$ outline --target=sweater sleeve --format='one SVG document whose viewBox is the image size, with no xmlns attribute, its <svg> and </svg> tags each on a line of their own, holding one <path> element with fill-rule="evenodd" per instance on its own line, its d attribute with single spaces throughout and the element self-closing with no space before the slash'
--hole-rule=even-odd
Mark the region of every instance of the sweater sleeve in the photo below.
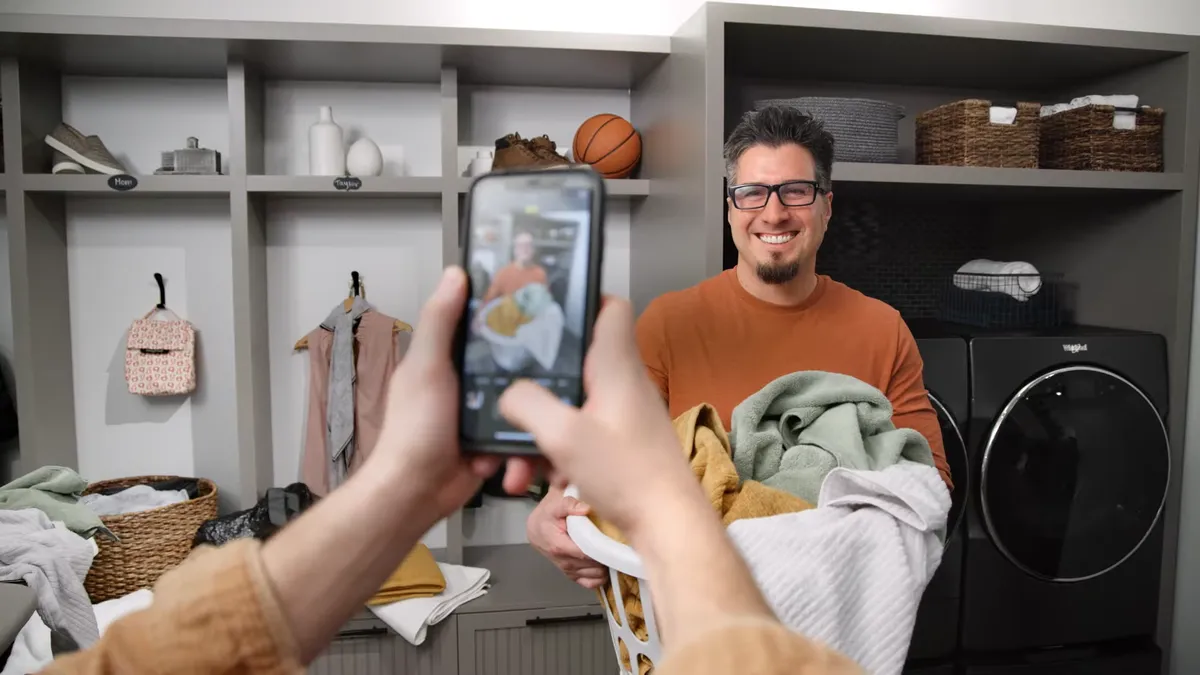
<svg viewBox="0 0 1200 675">
<path fill-rule="evenodd" d="M 293 639 L 260 562 L 258 541 L 240 540 L 219 548 L 200 547 L 179 567 L 167 573 L 156 583 L 154 599 L 150 607 L 124 617 L 112 624 L 92 647 L 57 659 L 41 672 L 51 675 L 87 675 L 209 673 L 277 675 L 302 673 Z"/>
<path fill-rule="evenodd" d="M 897 427 L 914 429 L 923 435 L 929 443 L 936 468 L 949 489 L 953 489 L 952 477 L 945 453 L 940 423 L 930 401 L 923 380 L 924 365 L 914 338 L 904 321 L 897 318 L 898 330 L 895 362 L 886 395 L 893 407 L 893 422 Z"/>
<path fill-rule="evenodd" d="M 724 675 L 731 672 L 747 675 L 857 675 L 863 672 L 852 660 L 839 653 L 804 637 L 775 622 L 759 618 L 747 618 L 733 621 L 709 631 L 674 649 L 668 648 L 662 667 L 655 670 L 660 675 Z"/>
</svg>

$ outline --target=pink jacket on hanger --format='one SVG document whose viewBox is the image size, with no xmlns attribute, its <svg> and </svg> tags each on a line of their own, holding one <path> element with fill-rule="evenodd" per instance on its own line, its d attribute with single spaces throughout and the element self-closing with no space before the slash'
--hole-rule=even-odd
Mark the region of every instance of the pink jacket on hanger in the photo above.
<svg viewBox="0 0 1200 675">
<path fill-rule="evenodd" d="M 372 450 L 379 437 L 384 417 L 389 378 L 408 346 L 408 333 L 393 333 L 395 319 L 374 311 L 368 311 L 361 316 L 355 335 L 356 367 L 355 398 L 355 445 L 350 464 L 351 473 L 360 466 Z M 319 327 L 308 334 L 308 349 L 310 357 L 309 401 L 303 455 L 301 463 L 301 480 L 316 494 L 323 496 L 329 493 L 329 478 L 330 462 L 326 446 L 327 428 L 327 402 L 333 333 Z"/>
</svg>

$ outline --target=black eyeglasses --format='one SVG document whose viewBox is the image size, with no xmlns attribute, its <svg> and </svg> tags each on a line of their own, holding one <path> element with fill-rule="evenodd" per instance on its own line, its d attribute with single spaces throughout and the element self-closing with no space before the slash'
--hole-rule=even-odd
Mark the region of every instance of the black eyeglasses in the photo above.
<svg viewBox="0 0 1200 675">
<path fill-rule="evenodd" d="M 772 193 L 777 194 L 781 205 L 788 207 L 798 207 L 811 205 L 815 201 L 817 194 L 827 192 L 813 181 L 799 180 L 772 185 L 752 183 L 728 186 L 728 195 L 736 209 L 743 210 L 751 210 L 765 207 Z"/>
</svg>

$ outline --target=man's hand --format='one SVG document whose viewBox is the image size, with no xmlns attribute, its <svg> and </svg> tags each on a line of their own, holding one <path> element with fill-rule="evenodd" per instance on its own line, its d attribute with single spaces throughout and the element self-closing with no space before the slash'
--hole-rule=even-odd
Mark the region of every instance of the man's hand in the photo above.
<svg viewBox="0 0 1200 675">
<path fill-rule="evenodd" d="M 574 515 L 584 516 L 590 511 L 587 505 L 573 498 L 564 496 L 561 488 L 553 487 L 530 515 L 527 522 L 527 534 L 530 544 L 552 562 L 569 577 L 585 588 L 593 589 L 601 586 L 607 577 L 607 568 L 586 556 L 570 538 L 566 530 L 566 517 Z"/>
<path fill-rule="evenodd" d="M 463 271 L 455 266 L 446 270 L 439 285 L 423 308 L 409 350 L 390 380 L 384 428 L 372 454 L 360 472 L 376 473 L 410 498 L 423 527 L 427 529 L 467 501 L 479 488 L 485 478 L 495 473 L 501 461 L 499 457 L 479 455 L 463 456 L 458 440 L 459 386 L 451 355 L 454 334 L 463 309 L 467 284 Z"/>
</svg>

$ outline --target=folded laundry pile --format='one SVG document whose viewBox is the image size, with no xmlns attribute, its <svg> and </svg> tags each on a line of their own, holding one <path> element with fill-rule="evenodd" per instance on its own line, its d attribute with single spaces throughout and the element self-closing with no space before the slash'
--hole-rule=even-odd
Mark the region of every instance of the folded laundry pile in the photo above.
<svg viewBox="0 0 1200 675">
<path fill-rule="evenodd" d="M 433 597 L 443 592 L 446 588 L 446 580 L 432 554 L 424 543 L 418 543 L 366 604 L 370 606 L 386 604 L 408 599 Z"/>
<path fill-rule="evenodd" d="M 755 480 L 740 481 L 731 456 L 729 438 L 715 409 L 707 404 L 701 404 L 674 419 L 674 428 L 693 471 L 710 502 L 726 525 L 742 519 L 758 518 L 812 509 L 812 504 L 790 493 L 767 486 Z M 620 572 L 618 579 L 625 612 L 630 630 L 644 641 L 648 636 L 638 579 Z M 617 528 L 594 514 L 588 516 L 604 534 L 625 544 L 623 535 Z M 599 590 L 601 599 L 616 613 L 616 601 L 611 581 Z M 623 667 L 630 669 L 629 655 L 622 642 L 620 657 Z M 653 665 L 646 662 L 639 662 L 640 675 L 645 675 Z"/>
<path fill-rule="evenodd" d="M 1040 116 L 1045 117 L 1069 110 L 1092 105 L 1103 105 L 1112 106 L 1119 109 L 1114 112 L 1113 127 L 1117 129 L 1131 130 L 1136 128 L 1136 113 L 1133 109 L 1137 109 L 1139 99 L 1137 95 L 1124 94 L 1126 95 L 1090 95 L 1074 98 L 1070 102 L 1042 106 Z"/>
<path fill-rule="evenodd" d="M 460 606 L 487 593 L 490 571 L 486 569 L 439 563 L 437 567 L 444 579 L 445 589 L 439 594 L 429 597 L 408 599 L 381 605 L 368 605 L 368 609 L 385 624 L 413 645 L 420 645 L 426 640 L 428 627 L 442 621 Z"/>
<path fill-rule="evenodd" d="M 970 290 L 1003 293 L 1023 302 L 1039 292 L 1042 286 L 1042 278 L 1037 268 L 1028 262 L 1020 261 L 997 261 L 986 259 L 975 259 L 963 264 L 953 276 L 953 282 L 956 287 L 966 290 Z"/>
</svg>

